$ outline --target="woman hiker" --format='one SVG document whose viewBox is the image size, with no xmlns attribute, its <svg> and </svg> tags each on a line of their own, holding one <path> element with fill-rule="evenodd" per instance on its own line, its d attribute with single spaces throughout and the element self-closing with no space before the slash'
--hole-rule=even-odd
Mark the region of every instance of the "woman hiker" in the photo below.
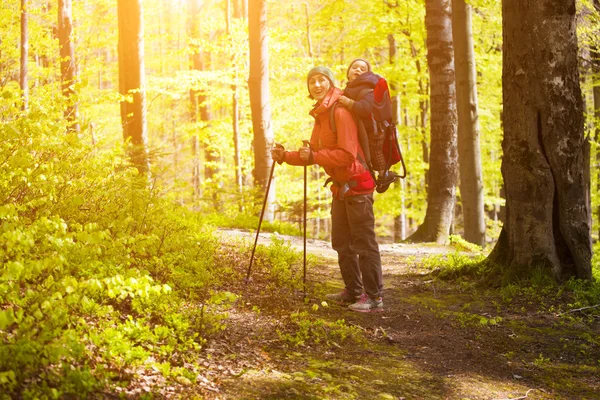
<svg viewBox="0 0 600 400">
<path fill-rule="evenodd" d="M 383 289 L 381 259 L 374 229 L 373 194 L 375 183 L 364 161 L 357 134 L 357 128 L 351 113 L 345 107 L 336 107 L 334 116 L 338 134 L 333 133 L 329 124 L 329 108 L 342 96 L 342 91 L 335 87 L 333 73 L 327 67 L 319 66 L 310 70 L 307 77 L 307 83 L 310 98 L 316 100 L 310 114 L 315 120 L 309 147 L 301 147 L 296 151 L 286 151 L 280 148 L 272 148 L 272 159 L 277 162 L 300 166 L 316 164 L 322 166 L 332 182 L 332 206 L 331 210 L 332 230 L 332 247 L 338 254 L 338 261 L 345 288 L 339 293 L 326 295 L 329 300 L 349 305 L 350 310 L 361 312 L 383 311 Z"/>
</svg>

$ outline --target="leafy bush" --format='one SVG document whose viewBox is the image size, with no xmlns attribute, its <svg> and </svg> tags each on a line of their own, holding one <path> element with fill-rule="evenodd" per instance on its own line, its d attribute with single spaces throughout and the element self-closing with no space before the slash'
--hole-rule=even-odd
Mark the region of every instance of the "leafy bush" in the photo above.
<svg viewBox="0 0 600 400">
<path fill-rule="evenodd" d="M 271 285 L 281 288 L 284 287 L 298 290 L 302 288 L 302 254 L 292 248 L 290 243 L 279 237 L 273 235 L 271 244 L 268 246 L 258 246 L 256 252 L 256 265 L 264 271 L 266 271 L 271 281 Z"/>
<path fill-rule="evenodd" d="M 467 241 L 458 235 L 449 235 L 449 244 L 453 247 L 458 251 L 464 251 L 468 252 L 479 253 L 482 251 L 481 247 L 473 243 Z"/>
<path fill-rule="evenodd" d="M 148 187 L 125 162 L 120 149 L 105 153 L 83 145 L 75 135 L 65 135 L 65 127 L 52 110 L 43 110 L 33 103 L 28 118 L 5 122 L 0 127 L 0 235 L 0 391 L 10 398 L 58 398 L 72 395 L 83 396 L 128 380 L 128 369 L 134 367 L 147 368 L 188 358 L 204 344 L 206 336 L 224 328 L 223 300 L 233 301 L 231 296 L 211 293 L 210 287 L 225 277 L 215 273 L 213 260 L 217 245 L 210 228 L 199 216 L 165 200 L 157 187 Z"/>
</svg>

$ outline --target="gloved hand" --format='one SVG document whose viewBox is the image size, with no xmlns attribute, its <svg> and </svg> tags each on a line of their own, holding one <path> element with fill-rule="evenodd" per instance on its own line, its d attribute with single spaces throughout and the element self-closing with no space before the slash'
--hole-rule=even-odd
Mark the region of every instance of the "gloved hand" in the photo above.
<svg viewBox="0 0 600 400">
<path fill-rule="evenodd" d="M 304 146 L 306 147 L 300 147 L 299 150 L 298 149 L 300 159 L 306 163 L 309 163 L 311 160 L 312 152 L 310 148 L 311 147 Z"/>
<path fill-rule="evenodd" d="M 285 149 L 282 147 L 273 147 L 271 150 L 271 156 L 274 161 L 279 163 L 280 165 L 285 159 Z"/>
<path fill-rule="evenodd" d="M 303 147 L 300 147 L 298 151 L 299 152 L 299 156 L 302 161 L 307 164 L 312 164 L 313 162 L 313 157 L 312 150 L 310 146 L 310 142 L 307 140 L 303 140 Z"/>
<path fill-rule="evenodd" d="M 354 101 L 347 97 L 342 95 L 338 100 L 339 103 L 346 108 L 351 109 L 354 102 Z"/>
</svg>

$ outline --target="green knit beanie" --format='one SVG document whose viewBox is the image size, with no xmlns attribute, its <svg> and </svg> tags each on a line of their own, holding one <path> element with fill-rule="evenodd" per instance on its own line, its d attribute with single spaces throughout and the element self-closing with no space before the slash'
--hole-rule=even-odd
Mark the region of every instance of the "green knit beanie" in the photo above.
<svg viewBox="0 0 600 400">
<path fill-rule="evenodd" d="M 330 82 L 333 88 L 335 85 L 335 79 L 332 72 L 329 68 L 322 66 L 318 66 L 313 68 L 309 71 L 309 72 L 307 76 L 307 86 L 308 88 L 308 83 L 311 77 L 316 74 L 321 74 L 325 76 Z M 310 95 L 310 89 L 309 91 L 309 97 Z"/>
</svg>

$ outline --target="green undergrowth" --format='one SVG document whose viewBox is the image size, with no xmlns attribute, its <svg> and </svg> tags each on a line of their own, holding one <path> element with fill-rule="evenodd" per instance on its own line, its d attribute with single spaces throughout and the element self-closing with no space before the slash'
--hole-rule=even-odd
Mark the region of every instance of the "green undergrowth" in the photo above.
<svg viewBox="0 0 600 400">
<path fill-rule="evenodd" d="M 267 371 L 249 370 L 237 382 L 230 382 L 232 391 L 238 393 L 238 399 L 369 399 L 381 400 L 396 399 L 399 393 L 408 396 L 407 398 L 436 399 L 443 397 L 444 387 L 442 380 L 416 367 L 411 363 L 403 360 L 403 352 L 392 347 L 365 343 L 361 346 L 351 345 L 339 348 L 334 352 L 319 353 L 312 351 L 279 351 L 274 354 L 287 368 L 281 371 Z"/>
<path fill-rule="evenodd" d="M 534 305 L 546 311 L 556 313 L 567 312 L 573 309 L 586 308 L 587 314 L 593 316 L 600 316 L 600 258 L 600 244 L 595 244 L 592 265 L 593 279 L 589 281 L 572 278 L 562 283 L 557 283 L 547 269 L 540 267 L 535 267 L 526 275 L 517 275 L 510 271 L 506 271 L 500 266 L 491 262 L 480 253 L 473 255 L 456 252 L 445 255 L 432 256 L 420 262 L 418 268 L 424 271 L 430 271 L 438 282 L 447 282 L 458 285 L 463 288 L 473 288 L 496 291 L 504 303 L 522 307 Z"/>
<path fill-rule="evenodd" d="M 210 223 L 217 227 L 224 228 L 229 228 L 257 231 L 259 223 L 260 210 L 257 210 L 251 215 L 247 213 L 240 213 L 231 209 L 221 213 L 212 213 L 206 216 L 204 219 L 207 223 Z M 267 221 L 263 220 L 260 228 L 262 232 L 276 232 L 283 235 L 300 236 L 302 235 L 301 230 L 294 224 L 288 222 L 273 220 L 275 221 Z"/>
<path fill-rule="evenodd" d="M 402 299 L 439 319 L 447 320 L 453 328 L 478 341 L 482 347 L 495 346 L 507 364 L 519 369 L 519 375 L 558 393 L 565 393 L 576 398 L 588 398 L 600 371 L 600 340 L 598 334 L 598 322 L 600 318 L 600 287 L 598 281 L 586 281 L 573 279 L 560 284 L 542 269 L 536 269 L 526 278 L 502 280 L 495 270 L 498 266 L 490 265 L 482 258 L 471 259 L 457 254 L 431 257 L 422 262 L 421 269 L 433 272 L 420 277 L 423 290 Z M 594 276 L 599 273 L 597 245 L 593 262 Z"/>
<path fill-rule="evenodd" d="M 288 331 L 278 331 L 277 333 L 282 340 L 292 347 L 303 347 L 309 345 L 323 345 L 328 347 L 339 346 L 339 344 L 350 340 L 359 343 L 362 339 L 361 332 L 357 327 L 348 325 L 345 320 L 341 319 L 334 321 L 330 321 L 311 314 L 306 311 L 291 313 L 290 319 L 293 328 Z M 318 305 L 313 305 L 313 311 L 318 310 Z"/>
<path fill-rule="evenodd" d="M 155 180 L 143 181 L 135 169 L 128 165 L 122 149 L 103 151 L 84 145 L 76 135 L 67 135 L 59 113 L 32 105 L 27 118 L 3 122 L 0 126 L 0 359 L 0 398 L 85 398 L 127 390 L 144 371 L 161 374 L 166 384 L 196 380 L 198 367 L 195 361 L 206 340 L 226 328 L 227 310 L 239 297 L 227 291 L 224 284 L 233 278 L 233 267 L 218 254 L 219 246 L 210 221 L 175 204 Z M 279 260 L 286 251 L 281 249 L 282 255 L 268 253 L 262 256 Z M 285 271 L 281 267 L 275 274 L 285 279 Z M 223 287 L 221 292 L 212 288 Z"/>
<path fill-rule="evenodd" d="M 267 283 L 266 290 L 274 290 L 277 288 L 289 289 L 293 291 L 298 291 L 303 289 L 303 261 L 301 253 L 293 249 L 290 243 L 279 237 L 273 235 L 270 246 L 258 246 L 255 253 L 257 269 L 263 271 L 267 276 Z"/>
</svg>

